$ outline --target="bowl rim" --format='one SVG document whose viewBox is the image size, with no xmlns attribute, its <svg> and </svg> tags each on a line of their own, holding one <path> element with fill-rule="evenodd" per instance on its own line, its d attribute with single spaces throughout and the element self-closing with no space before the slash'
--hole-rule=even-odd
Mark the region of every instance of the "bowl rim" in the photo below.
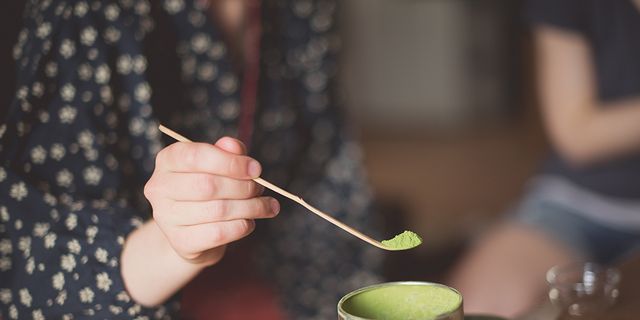
<svg viewBox="0 0 640 320">
<path fill-rule="evenodd" d="M 375 319 L 365 318 L 353 315 L 344 310 L 342 307 L 345 301 L 361 293 L 366 291 L 383 287 L 396 286 L 406 286 L 410 285 L 415 286 L 435 286 L 444 288 L 452 291 L 457 294 L 460 298 L 459 302 L 451 312 L 438 316 L 435 320 L 445 319 L 450 316 L 453 315 L 462 310 L 463 302 L 463 295 L 456 289 L 446 285 L 438 283 L 421 281 L 395 281 L 393 282 L 387 282 L 370 285 L 355 290 L 348 293 L 339 300 L 337 307 L 338 315 L 344 317 L 349 317 L 349 319 L 358 320 L 377 320 Z"/>
</svg>

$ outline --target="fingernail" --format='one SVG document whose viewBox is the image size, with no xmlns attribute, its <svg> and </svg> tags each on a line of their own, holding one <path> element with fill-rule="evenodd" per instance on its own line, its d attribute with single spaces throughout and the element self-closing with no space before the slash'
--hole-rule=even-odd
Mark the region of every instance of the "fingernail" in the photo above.
<svg viewBox="0 0 640 320">
<path fill-rule="evenodd" d="M 255 178 L 260 176 L 261 171 L 261 167 L 259 163 L 257 161 L 253 160 L 249 163 L 248 167 L 248 171 L 250 175 L 250 176 Z"/>
<path fill-rule="evenodd" d="M 270 201 L 270 205 L 273 213 L 276 214 L 278 214 L 280 210 L 280 206 L 278 201 L 277 200 L 272 198 Z"/>
</svg>

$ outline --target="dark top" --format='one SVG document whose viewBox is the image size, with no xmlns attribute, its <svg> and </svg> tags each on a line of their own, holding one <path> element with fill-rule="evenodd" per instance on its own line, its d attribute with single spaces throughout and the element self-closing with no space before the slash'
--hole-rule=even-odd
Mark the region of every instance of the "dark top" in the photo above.
<svg viewBox="0 0 640 320">
<path fill-rule="evenodd" d="M 0 319 L 78 319 L 169 318 L 177 314 L 177 306 L 171 302 L 155 308 L 145 308 L 132 301 L 125 290 L 119 267 L 122 246 L 128 234 L 150 216 L 150 209 L 141 192 L 153 169 L 155 153 L 170 140 L 160 135 L 156 127 L 160 121 L 197 141 L 213 141 L 223 135 L 236 135 L 242 114 L 240 106 L 241 76 L 233 70 L 225 44 L 209 16 L 205 2 L 194 0 L 28 0 L 20 20 L 19 9 L 0 11 L 0 21 L 15 22 L 0 44 L 0 76 L 10 89 L 0 95 L 4 115 L 0 123 Z M 340 104 L 334 93 L 335 59 L 339 42 L 333 23 L 337 5 L 336 1 L 262 1 L 262 37 L 258 102 L 254 118 L 251 154 L 263 164 L 265 178 L 313 201 L 342 221 L 371 233 L 370 196 L 359 164 L 358 151 L 342 125 Z M 335 302 L 345 293 L 375 280 L 378 251 L 350 236 L 289 201 L 282 201 L 282 213 L 274 220 L 257 222 L 255 262 L 246 261 L 263 275 L 292 319 L 328 319 L 335 315 Z M 14 67 L 15 73 L 4 72 Z"/>
<path fill-rule="evenodd" d="M 640 96 L 640 11 L 631 0 L 530 0 L 527 5 L 526 18 L 534 25 L 544 25 L 558 28 L 584 36 L 592 50 L 597 82 L 598 97 L 602 103 Z M 609 196 L 632 199 L 640 199 L 640 152 L 584 168 L 578 169 L 571 166 L 559 156 L 558 152 L 553 152 L 544 165 L 543 172 L 562 176 L 582 187 Z"/>
</svg>

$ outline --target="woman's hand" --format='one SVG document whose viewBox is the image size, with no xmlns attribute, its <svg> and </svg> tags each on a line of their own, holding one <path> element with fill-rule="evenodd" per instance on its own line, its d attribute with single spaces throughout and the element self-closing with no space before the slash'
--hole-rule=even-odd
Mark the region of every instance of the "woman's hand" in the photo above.
<svg viewBox="0 0 640 320">
<path fill-rule="evenodd" d="M 146 306 L 153 306 L 164 302 L 185 285 L 205 267 L 216 263 L 222 258 L 226 244 L 241 239 L 254 230 L 254 219 L 274 217 L 279 212 L 279 204 L 274 198 L 260 196 L 262 188 L 250 179 L 260 176 L 261 170 L 260 164 L 246 155 L 245 147 L 240 141 L 230 138 L 221 138 L 215 145 L 200 143 L 176 143 L 165 148 L 157 156 L 155 171 L 145 187 L 145 194 L 152 206 L 154 219 L 147 222 L 129 235 L 124 244 L 121 260 L 121 272 L 127 291 L 136 302 Z"/>
<path fill-rule="evenodd" d="M 238 140 L 230 138 L 222 138 L 214 145 L 203 143 L 175 143 L 161 150 L 156 159 L 155 171 L 145 187 L 144 193 L 152 206 L 154 219 L 175 252 L 186 261 L 196 264 L 211 265 L 220 260 L 224 252 L 225 245 L 251 234 L 255 226 L 254 219 L 274 217 L 279 211 L 279 203 L 273 198 L 260 196 L 264 188 L 250 180 L 260 176 L 261 166 L 257 161 L 247 156 L 244 145 Z"/>
</svg>

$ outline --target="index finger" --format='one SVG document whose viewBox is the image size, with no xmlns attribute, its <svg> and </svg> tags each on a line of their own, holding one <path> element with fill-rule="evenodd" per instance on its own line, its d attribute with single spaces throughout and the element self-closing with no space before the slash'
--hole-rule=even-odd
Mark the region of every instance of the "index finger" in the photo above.
<svg viewBox="0 0 640 320">
<path fill-rule="evenodd" d="M 258 161 L 247 156 L 234 154 L 221 149 L 213 145 L 205 143 L 187 142 L 177 142 L 160 151 L 156 158 L 156 167 L 162 170 L 174 172 L 200 172 L 223 176 L 238 179 L 251 179 L 259 177 L 261 173 L 261 166 Z"/>
</svg>

